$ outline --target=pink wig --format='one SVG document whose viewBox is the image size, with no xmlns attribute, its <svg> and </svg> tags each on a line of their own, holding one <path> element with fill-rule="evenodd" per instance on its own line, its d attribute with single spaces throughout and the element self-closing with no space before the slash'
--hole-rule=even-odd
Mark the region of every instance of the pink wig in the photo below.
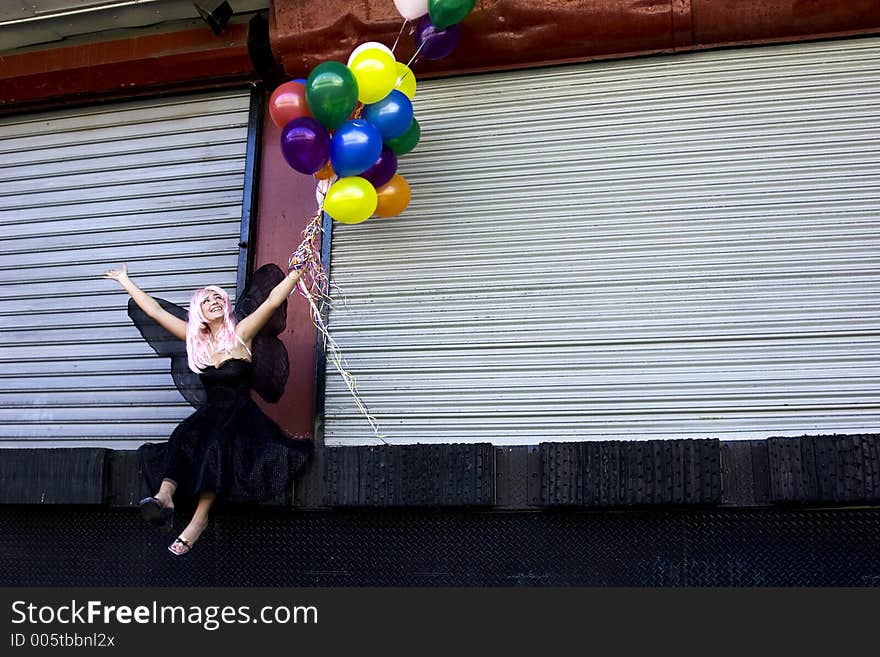
<svg viewBox="0 0 880 657">
<path fill-rule="evenodd" d="M 216 286 L 208 286 L 196 291 L 191 298 L 187 326 L 187 334 L 186 343 L 189 367 L 194 372 L 199 373 L 209 366 L 213 365 L 213 355 L 211 347 L 211 330 L 201 310 L 201 304 L 210 292 L 219 293 L 223 300 L 224 308 L 224 322 L 214 339 L 220 350 L 232 350 L 235 346 L 235 329 L 236 323 L 231 313 L 231 306 L 228 294 L 222 289 Z"/>
</svg>

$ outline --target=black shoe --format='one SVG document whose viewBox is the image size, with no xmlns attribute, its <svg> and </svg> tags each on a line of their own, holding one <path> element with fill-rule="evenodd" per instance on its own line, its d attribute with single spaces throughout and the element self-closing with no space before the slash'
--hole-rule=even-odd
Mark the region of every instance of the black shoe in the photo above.
<svg viewBox="0 0 880 657">
<path fill-rule="evenodd" d="M 163 507 L 155 497 L 149 497 L 142 499 L 139 503 L 139 507 L 142 518 L 149 523 L 164 527 L 169 530 L 173 527 L 174 511 L 173 507 Z"/>
</svg>

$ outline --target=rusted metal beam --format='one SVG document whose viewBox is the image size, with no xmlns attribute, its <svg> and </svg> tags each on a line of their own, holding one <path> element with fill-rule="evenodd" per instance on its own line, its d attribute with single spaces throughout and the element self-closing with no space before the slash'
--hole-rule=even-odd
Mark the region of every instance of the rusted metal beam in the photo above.
<svg viewBox="0 0 880 657">
<path fill-rule="evenodd" d="M 844 3 L 813 0 L 608 0 L 553 0 L 537 3 L 527 0 L 481 0 L 462 24 L 462 38 L 455 52 L 441 61 L 418 61 L 419 76 L 515 68 L 564 62 L 739 45 L 805 40 L 880 32 L 880 0 L 850 0 Z M 322 60 L 344 60 L 358 43 L 374 40 L 391 45 L 396 38 L 403 21 L 391 1 L 365 0 L 275 0 L 271 9 L 270 32 L 273 51 L 291 77 L 302 76 Z M 405 29 L 396 53 L 398 60 L 405 61 L 416 51 L 413 42 Z"/>
<path fill-rule="evenodd" d="M 129 98 L 141 94 L 177 88 L 196 90 L 257 79 L 248 51 L 248 25 L 230 24 L 222 37 L 216 37 L 209 28 L 187 30 L 112 40 L 67 47 L 58 47 L 10 55 L 0 55 L 0 113 L 84 101 L 92 102 L 97 99 Z"/>
</svg>

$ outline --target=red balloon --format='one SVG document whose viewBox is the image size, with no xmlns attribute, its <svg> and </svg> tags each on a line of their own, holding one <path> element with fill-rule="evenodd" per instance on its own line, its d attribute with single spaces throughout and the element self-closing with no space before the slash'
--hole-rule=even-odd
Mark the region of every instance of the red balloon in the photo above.
<svg viewBox="0 0 880 657">
<path fill-rule="evenodd" d="M 306 90 L 305 85 L 297 81 L 291 81 L 279 85 L 272 94 L 269 101 L 269 114 L 274 124 L 282 129 L 291 121 L 297 118 L 312 116 L 306 101 Z"/>
</svg>

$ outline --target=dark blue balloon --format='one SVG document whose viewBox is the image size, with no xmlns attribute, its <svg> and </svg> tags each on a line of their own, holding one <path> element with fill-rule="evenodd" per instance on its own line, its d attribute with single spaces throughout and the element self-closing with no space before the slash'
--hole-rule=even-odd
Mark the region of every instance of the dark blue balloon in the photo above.
<svg viewBox="0 0 880 657">
<path fill-rule="evenodd" d="M 373 165 L 381 154 L 383 142 L 382 137 L 378 129 L 369 122 L 363 119 L 355 119 L 346 122 L 336 130 L 332 138 L 330 158 L 335 173 L 340 177 L 354 176 L 364 171 Z"/>
<path fill-rule="evenodd" d="M 461 30 L 460 24 L 456 23 L 444 29 L 438 29 L 431 23 L 430 16 L 426 14 L 420 18 L 416 26 L 414 37 L 417 48 L 423 58 L 430 60 L 439 60 L 449 55 L 455 48 L 460 40 Z"/>
<path fill-rule="evenodd" d="M 303 78 L 298 78 L 293 80 L 294 82 L 298 82 L 303 84 L 304 85 L 308 84 L 307 83 L 307 79 Z"/>
<path fill-rule="evenodd" d="M 409 127 L 413 118 L 413 107 L 409 98 L 401 91 L 394 89 L 387 96 L 375 103 L 366 105 L 363 110 L 362 115 L 366 120 L 375 125 L 385 140 L 393 139 L 403 134 Z"/>
<path fill-rule="evenodd" d="M 389 182 L 397 171 L 398 161 L 396 155 L 387 145 L 383 145 L 381 153 L 375 163 L 361 174 L 362 177 L 372 183 L 377 189 Z"/>
</svg>

